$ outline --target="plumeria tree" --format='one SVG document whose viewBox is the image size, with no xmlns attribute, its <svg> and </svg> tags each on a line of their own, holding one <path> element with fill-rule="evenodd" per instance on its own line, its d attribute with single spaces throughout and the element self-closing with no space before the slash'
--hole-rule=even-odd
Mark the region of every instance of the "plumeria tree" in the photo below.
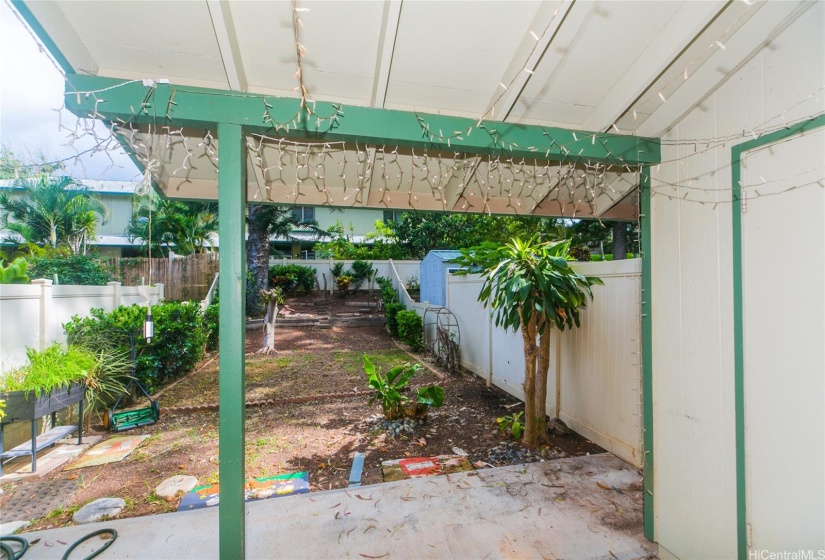
<svg viewBox="0 0 825 560">
<path fill-rule="evenodd" d="M 487 267 L 488 272 L 478 299 L 492 309 L 495 325 L 521 331 L 525 358 L 525 378 L 523 386 L 525 397 L 525 420 L 523 444 L 533 447 L 538 445 L 540 437 L 546 437 L 546 422 L 545 405 L 547 394 L 547 379 L 550 361 L 550 338 L 553 327 L 562 330 L 580 326 L 580 311 L 592 297 L 591 285 L 603 283 L 599 278 L 585 276 L 574 271 L 568 264 L 570 241 L 542 242 L 535 236 L 525 241 L 514 239 L 497 252 L 498 263 Z"/>
</svg>

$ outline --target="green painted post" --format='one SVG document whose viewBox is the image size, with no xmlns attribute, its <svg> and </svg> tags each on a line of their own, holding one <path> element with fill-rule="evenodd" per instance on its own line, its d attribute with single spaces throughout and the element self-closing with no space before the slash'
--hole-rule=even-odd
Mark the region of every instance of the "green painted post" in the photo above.
<svg viewBox="0 0 825 560">
<path fill-rule="evenodd" d="M 245 474 L 245 297 L 246 286 L 245 255 L 246 160 L 241 125 L 218 124 L 218 151 L 220 164 L 218 173 L 219 195 L 220 274 L 219 283 L 221 301 L 219 317 L 220 352 L 219 357 L 219 466 L 220 488 L 219 523 L 219 546 L 220 558 L 225 560 L 243 558 L 245 553 L 245 509 L 244 496 Z"/>
<path fill-rule="evenodd" d="M 642 254 L 642 324 L 643 426 L 643 435 L 644 469 L 643 473 L 644 489 L 644 534 L 648 540 L 654 541 L 654 460 L 653 381 L 652 322 L 652 263 L 651 190 L 650 167 L 644 166 L 640 175 L 640 211 Z"/>
</svg>

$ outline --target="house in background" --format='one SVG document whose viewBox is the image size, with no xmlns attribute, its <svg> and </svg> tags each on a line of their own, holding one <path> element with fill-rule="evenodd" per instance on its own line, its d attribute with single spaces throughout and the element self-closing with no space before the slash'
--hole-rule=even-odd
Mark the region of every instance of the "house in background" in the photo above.
<svg viewBox="0 0 825 560">
<path fill-rule="evenodd" d="M 139 256 L 139 243 L 130 241 L 126 233 L 126 228 L 132 215 L 135 193 L 138 183 L 123 181 L 93 180 L 82 179 L 78 181 L 93 193 L 97 195 L 110 212 L 109 220 L 105 223 L 98 226 L 96 239 L 90 243 L 101 257 L 134 257 Z M 22 192 L 23 190 L 15 180 L 0 180 L 0 190 L 8 190 Z M 0 242 L 3 246 L 8 245 L 7 239 L 16 234 L 4 229 L 0 231 Z"/>
<path fill-rule="evenodd" d="M 110 212 L 109 221 L 98 226 L 97 237 L 90 244 L 101 257 L 140 257 L 140 241 L 131 241 L 125 231 L 132 216 L 138 182 L 80 179 L 77 181 L 97 195 Z M 337 209 L 329 207 L 293 206 L 295 217 L 302 221 L 316 220 L 321 231 L 326 231 L 340 223 L 344 229 L 344 233 L 355 244 L 369 242 L 367 235 L 375 230 L 375 221 L 380 220 L 386 221 L 400 218 L 400 212 L 370 208 L 355 208 Z M 288 240 L 272 236 L 273 256 L 277 257 L 315 259 L 313 247 L 317 242 L 327 239 L 307 230 L 295 229 Z M 0 180 L 0 190 L 24 191 L 14 180 Z M 6 240 L 17 235 L 3 228 L 0 232 L 0 246 L 10 245 Z"/>
</svg>

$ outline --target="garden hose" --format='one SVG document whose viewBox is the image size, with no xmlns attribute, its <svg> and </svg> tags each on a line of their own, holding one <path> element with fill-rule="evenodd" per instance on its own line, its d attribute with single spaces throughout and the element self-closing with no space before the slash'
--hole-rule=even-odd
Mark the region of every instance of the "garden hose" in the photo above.
<svg viewBox="0 0 825 560">
<path fill-rule="evenodd" d="M 72 544 L 63 555 L 62 560 L 68 560 L 71 553 L 78 545 L 95 536 L 103 534 L 109 534 L 112 538 L 109 540 L 101 547 L 88 556 L 83 559 L 86 560 L 90 560 L 98 555 L 108 548 L 117 538 L 117 530 L 110 528 L 105 528 L 93 532 L 86 535 Z"/>
<path fill-rule="evenodd" d="M 17 536 L 2 536 L 0 539 L 0 551 L 7 556 L 8 560 L 18 560 L 25 554 L 29 547 L 29 543 L 25 538 Z M 110 528 L 105 528 L 90 533 L 75 541 L 67 550 L 62 557 L 62 560 L 67 560 L 74 549 L 82 543 L 95 536 L 106 534 L 111 535 L 111 539 L 98 549 L 82 560 L 90 560 L 97 556 L 109 547 L 117 538 L 117 530 Z M 20 551 L 15 553 L 12 548 L 3 541 L 9 541 L 19 543 L 22 547 Z"/>
<path fill-rule="evenodd" d="M 8 560 L 18 560 L 27 550 L 29 545 L 27 540 L 21 537 L 15 536 L 2 536 L 0 539 L 0 549 L 8 558 Z M 11 547 L 3 542 L 2 541 L 18 542 L 22 547 L 19 552 L 15 553 Z"/>
</svg>

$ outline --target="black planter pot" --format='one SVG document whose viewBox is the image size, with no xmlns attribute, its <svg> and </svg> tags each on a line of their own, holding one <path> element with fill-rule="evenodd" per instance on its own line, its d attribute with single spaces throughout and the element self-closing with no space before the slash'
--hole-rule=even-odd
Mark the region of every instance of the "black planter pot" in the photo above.
<svg viewBox="0 0 825 560">
<path fill-rule="evenodd" d="M 84 385 L 79 383 L 73 383 L 68 386 L 55 389 L 49 393 L 41 394 L 38 398 L 33 391 L 16 391 L 0 393 L 0 399 L 5 400 L 5 416 L 1 423 L 9 423 L 19 421 L 33 420 L 68 407 L 83 400 L 85 389 Z"/>
</svg>

